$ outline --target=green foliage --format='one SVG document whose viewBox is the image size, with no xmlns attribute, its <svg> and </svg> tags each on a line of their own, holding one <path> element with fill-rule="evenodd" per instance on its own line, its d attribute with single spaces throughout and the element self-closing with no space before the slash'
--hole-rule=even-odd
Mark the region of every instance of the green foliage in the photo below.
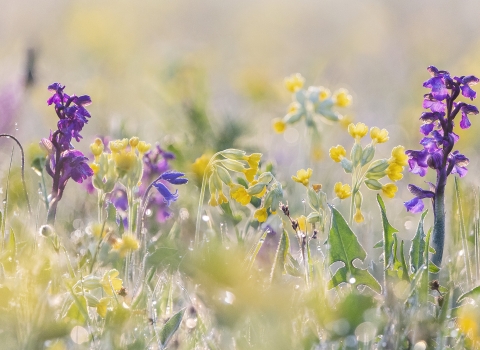
<svg viewBox="0 0 480 350">
<path fill-rule="evenodd" d="M 328 253 L 329 265 L 337 262 L 341 262 L 345 265 L 339 268 L 328 283 L 328 288 L 331 289 L 343 283 L 349 283 L 355 286 L 366 285 L 376 292 L 381 294 L 381 287 L 377 280 L 365 269 L 358 268 L 354 266 L 353 261 L 357 259 L 363 262 L 366 257 L 366 253 L 353 232 L 350 228 L 341 214 L 334 207 L 330 207 L 332 212 L 332 226 L 328 236 L 328 242 L 329 246 Z"/>
</svg>

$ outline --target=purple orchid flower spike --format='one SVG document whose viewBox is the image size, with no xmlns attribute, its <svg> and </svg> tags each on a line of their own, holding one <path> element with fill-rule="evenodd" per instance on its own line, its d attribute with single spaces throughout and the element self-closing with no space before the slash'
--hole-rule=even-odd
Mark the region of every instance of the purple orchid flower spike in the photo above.
<svg viewBox="0 0 480 350">
<path fill-rule="evenodd" d="M 471 87 L 479 82 L 478 78 L 471 75 L 452 78 L 449 72 L 440 70 L 433 66 L 427 68 L 432 77 L 423 83 L 424 87 L 430 89 L 430 92 L 424 95 L 423 107 L 428 110 L 421 115 L 422 125 L 419 130 L 424 136 L 420 143 L 424 149 L 406 151 L 410 171 L 421 176 L 425 176 L 429 168 L 435 170 L 437 177 L 436 185 L 431 185 L 429 190 L 424 190 L 414 185 L 409 185 L 409 190 L 416 197 L 404 203 L 408 212 L 419 213 L 424 209 L 423 199 L 428 198 L 432 199 L 434 214 L 434 227 L 432 239 L 432 245 L 435 251 L 431 261 L 439 267 L 442 260 L 445 235 L 445 205 L 444 195 L 447 178 L 450 174 L 457 174 L 461 177 L 465 176 L 467 172 L 468 158 L 453 149 L 460 136 L 453 132 L 455 117 L 460 113 L 461 117 L 459 124 L 460 128 L 466 129 L 472 126 L 468 115 L 475 115 L 479 113 L 478 107 L 462 102 L 455 102 L 460 94 L 472 100 L 476 99 L 476 93 Z"/>
<path fill-rule="evenodd" d="M 82 152 L 75 150 L 70 141 L 74 138 L 78 143 L 82 138 L 80 133 L 90 117 L 89 112 L 84 108 L 91 103 L 90 97 L 86 95 L 77 97 L 76 95 L 70 96 L 64 92 L 65 86 L 58 83 L 53 83 L 48 88 L 53 94 L 47 101 L 47 105 L 54 105 L 55 111 L 59 119 L 57 126 L 57 130 L 52 133 L 48 139 L 42 139 L 41 143 L 48 152 L 47 158 L 46 169 L 47 173 L 53 178 L 52 197 L 47 216 L 47 221 L 50 225 L 54 223 L 58 204 L 63 195 L 68 180 L 71 179 L 80 184 L 94 173 L 88 164 L 88 158 L 84 156 Z"/>
</svg>

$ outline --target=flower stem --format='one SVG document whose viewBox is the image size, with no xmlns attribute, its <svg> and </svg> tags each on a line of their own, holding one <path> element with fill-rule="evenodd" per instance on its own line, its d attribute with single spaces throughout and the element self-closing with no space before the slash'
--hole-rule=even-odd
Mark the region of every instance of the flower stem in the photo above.
<svg viewBox="0 0 480 350">
<path fill-rule="evenodd" d="M 445 192 L 446 180 L 447 176 L 445 171 L 439 171 L 433 206 L 434 208 L 434 225 L 432 237 L 432 248 L 436 251 L 433 255 L 431 260 L 436 266 L 440 267 L 442 262 L 444 248 L 445 234 Z"/>
</svg>

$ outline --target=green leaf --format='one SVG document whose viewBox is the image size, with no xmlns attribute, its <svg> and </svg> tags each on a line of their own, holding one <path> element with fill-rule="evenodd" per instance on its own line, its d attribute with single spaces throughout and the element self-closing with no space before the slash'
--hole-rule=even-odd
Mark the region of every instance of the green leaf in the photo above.
<svg viewBox="0 0 480 350">
<path fill-rule="evenodd" d="M 394 239 L 394 233 L 399 232 L 389 224 L 386 214 L 385 206 L 383 200 L 379 194 L 377 194 L 377 201 L 379 205 L 381 210 L 383 229 L 384 266 L 386 269 L 393 264 L 396 259 L 395 253 L 396 253 L 393 249 L 395 237 Z"/>
<path fill-rule="evenodd" d="M 425 240 L 424 224 L 424 220 L 428 210 L 425 210 L 422 214 L 418 224 L 417 230 L 415 235 L 412 241 L 411 247 L 409 253 L 409 259 L 410 271 L 413 273 L 417 272 L 420 267 L 424 264 Z"/>
<path fill-rule="evenodd" d="M 401 264 L 403 272 L 402 279 L 406 280 L 404 281 L 410 282 L 407 265 L 405 260 L 404 249 L 404 242 L 403 240 L 401 241 L 400 254 Z"/>
<path fill-rule="evenodd" d="M 344 266 L 338 269 L 328 284 L 329 289 L 336 287 L 341 283 L 350 283 L 356 286 L 361 285 L 366 285 L 378 293 L 381 293 L 381 287 L 377 280 L 365 269 L 358 268 L 353 265 L 353 261 L 357 259 L 364 261 L 367 255 L 365 251 L 341 214 L 334 207 L 330 207 L 332 212 L 332 226 L 328 238 L 328 243 L 331 245 L 328 251 L 329 265 L 339 261 L 344 263 Z"/>
<path fill-rule="evenodd" d="M 480 286 L 478 286 L 465 293 L 461 294 L 457 300 L 457 303 L 461 302 L 464 298 L 474 298 L 480 296 Z"/>
<path fill-rule="evenodd" d="M 282 236 L 279 242 L 271 272 L 270 281 L 272 282 L 277 280 L 281 277 L 285 270 L 285 264 L 286 264 L 289 251 L 290 244 L 289 239 L 287 232 L 283 230 Z"/>
<path fill-rule="evenodd" d="M 159 334 L 162 349 L 165 349 L 168 343 L 179 327 L 183 318 L 184 312 L 185 314 L 185 309 L 182 309 L 174 315 L 166 322 L 164 326 L 161 330 Z"/>
<path fill-rule="evenodd" d="M 288 252 L 287 261 L 285 265 L 285 269 L 288 274 L 295 277 L 302 277 L 303 275 L 301 267 L 298 261 L 289 253 Z"/>
<path fill-rule="evenodd" d="M 440 268 L 432 262 L 429 262 L 429 264 L 428 269 L 430 273 L 438 273 L 440 270 Z"/>
<path fill-rule="evenodd" d="M 249 270 L 251 269 L 253 265 L 257 255 L 263 244 L 269 232 L 269 229 L 266 229 L 255 246 L 251 250 L 251 254 L 247 257 L 248 265 L 247 269 Z"/>
</svg>

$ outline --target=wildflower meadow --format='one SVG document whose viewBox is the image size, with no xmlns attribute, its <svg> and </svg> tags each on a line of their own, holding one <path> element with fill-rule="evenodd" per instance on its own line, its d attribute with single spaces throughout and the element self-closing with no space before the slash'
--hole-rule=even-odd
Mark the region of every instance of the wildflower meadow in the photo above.
<svg viewBox="0 0 480 350">
<path fill-rule="evenodd" d="M 300 1 L 294 6 L 282 4 L 274 12 L 281 20 L 261 16 L 261 9 L 273 9 L 274 2 L 263 0 L 227 8 L 210 1 L 204 7 L 182 1 L 177 4 L 147 2 L 139 9 L 122 0 L 115 8 L 104 1 L 81 4 L 47 1 L 48 15 L 36 6 L 38 17 L 21 11 L 26 4 L 11 5 L 8 18 L 23 19 L 30 41 L 21 33 L 4 35 L 22 42 L 5 40 L 11 52 L 0 50 L 0 349 L 443 349 L 480 349 L 480 201 L 477 85 L 479 81 L 478 24 L 468 19 L 470 3 L 443 9 L 416 4 L 429 21 L 408 12 L 406 5 L 367 2 L 348 8 L 324 2 L 332 15 L 322 14 L 323 24 L 301 20 L 314 18 L 318 6 Z M 452 35 L 442 29 L 453 10 L 460 11 Z M 392 18 L 402 11 L 421 38 Z M 342 43 L 344 32 L 365 42 L 366 49 L 349 38 L 342 50 L 330 42 Z M 283 40 L 290 45 L 280 59 L 274 41 Z M 400 45 L 407 51 L 387 56 L 390 45 Z M 309 50 L 318 35 L 325 51 Z M 1 21 L 0 28 L 15 28 L 12 22 Z M 248 24 L 268 31 L 248 32 Z M 369 21 L 377 23 L 384 31 L 370 28 Z M 453 45 L 461 37 L 462 50 Z M 361 14 L 372 13 L 370 21 Z"/>
</svg>

